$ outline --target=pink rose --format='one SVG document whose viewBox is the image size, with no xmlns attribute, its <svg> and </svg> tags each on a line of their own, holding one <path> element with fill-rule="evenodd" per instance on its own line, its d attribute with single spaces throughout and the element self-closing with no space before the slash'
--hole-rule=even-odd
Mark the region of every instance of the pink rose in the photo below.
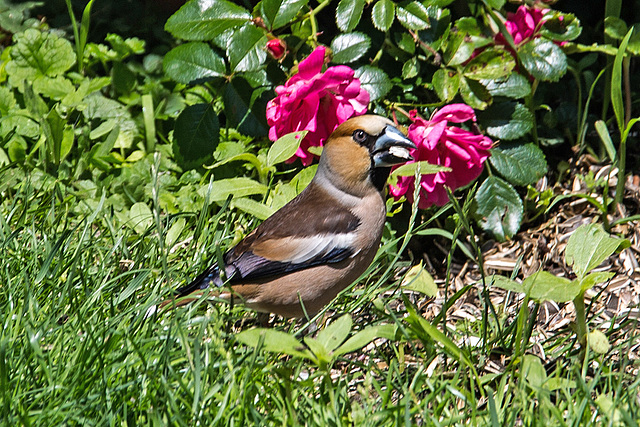
<svg viewBox="0 0 640 427">
<path fill-rule="evenodd" d="M 542 19 L 549 9 L 537 9 L 528 7 L 523 5 L 518 8 L 515 14 L 511 12 L 507 13 L 507 21 L 504 23 L 507 30 L 512 37 L 516 46 L 536 37 L 540 30 Z M 496 43 L 507 46 L 508 44 L 502 34 L 498 33 L 495 37 Z"/>
<path fill-rule="evenodd" d="M 290 78 L 285 85 L 276 87 L 276 97 L 268 103 L 266 112 L 267 122 L 270 127 L 269 138 L 273 141 L 291 132 L 305 130 L 309 131 L 294 156 L 298 156 L 306 167 L 310 164 L 315 156 L 307 150 L 311 146 L 321 146 L 335 128 L 348 119 L 365 113 L 370 99 L 368 92 L 362 88 L 359 80 L 354 77 L 354 70 L 346 66 L 329 67 L 322 73 L 326 47 L 320 46 L 298 65 L 298 73 Z"/>
<path fill-rule="evenodd" d="M 414 161 L 427 161 L 432 164 L 449 167 L 451 171 L 421 176 L 421 184 L 419 207 L 425 209 L 433 204 L 441 206 L 448 202 L 445 185 L 453 190 L 468 184 L 479 176 L 483 169 L 483 164 L 490 155 L 489 150 L 493 143 L 491 139 L 483 135 L 474 133 L 454 126 L 450 126 L 448 122 L 461 123 L 469 120 L 476 121 L 476 117 L 473 109 L 465 104 L 451 104 L 440 109 L 428 120 L 418 117 L 415 109 L 409 113 L 413 122 L 408 129 L 408 136 L 418 147 L 412 154 Z M 398 183 L 390 188 L 390 193 L 397 199 L 404 195 L 413 203 L 414 183 L 414 176 L 398 177 Z"/>
<path fill-rule="evenodd" d="M 266 48 L 268 52 L 274 59 L 278 60 L 282 58 L 286 52 L 287 47 L 285 41 L 281 39 L 275 38 L 276 39 L 269 40 L 266 45 Z"/>
</svg>

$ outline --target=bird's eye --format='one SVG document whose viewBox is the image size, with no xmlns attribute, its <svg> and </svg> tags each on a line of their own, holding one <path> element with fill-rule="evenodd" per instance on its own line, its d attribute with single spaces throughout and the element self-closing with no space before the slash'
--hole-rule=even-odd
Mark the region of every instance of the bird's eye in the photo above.
<svg viewBox="0 0 640 427">
<path fill-rule="evenodd" d="M 364 131 L 360 129 L 354 131 L 353 136 L 354 140 L 360 144 L 364 143 L 367 139 L 367 133 Z"/>
</svg>

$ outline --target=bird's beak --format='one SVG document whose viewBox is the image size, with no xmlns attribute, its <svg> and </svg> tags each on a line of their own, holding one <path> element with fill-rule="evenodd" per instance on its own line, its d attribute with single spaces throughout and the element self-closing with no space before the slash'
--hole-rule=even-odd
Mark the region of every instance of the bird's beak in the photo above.
<svg viewBox="0 0 640 427">
<path fill-rule="evenodd" d="M 408 149 L 417 149 L 416 145 L 394 126 L 387 125 L 384 131 L 377 139 L 373 147 L 372 154 L 373 163 L 375 167 L 388 167 L 406 162 L 413 159 Z"/>
</svg>

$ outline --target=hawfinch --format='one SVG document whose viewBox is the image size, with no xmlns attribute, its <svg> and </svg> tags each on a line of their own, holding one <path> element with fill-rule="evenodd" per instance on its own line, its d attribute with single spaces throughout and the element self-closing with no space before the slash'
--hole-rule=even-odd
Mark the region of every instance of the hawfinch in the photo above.
<svg viewBox="0 0 640 427">
<path fill-rule="evenodd" d="M 247 306 L 257 311 L 274 313 L 286 317 L 303 317 L 305 313 L 311 316 L 317 313 L 342 290 L 358 278 L 372 262 L 380 243 L 386 216 L 384 189 L 392 166 L 412 159 L 408 149 L 416 149 L 415 144 L 402 134 L 389 119 L 373 115 L 363 115 L 348 120 L 336 128 L 325 143 L 316 174 L 306 189 L 266 220 L 223 256 L 224 265 L 213 264 L 191 283 L 177 290 L 176 306 L 195 299 L 184 297 L 212 286 L 219 288 L 213 295 L 226 299 L 236 296 Z"/>
</svg>

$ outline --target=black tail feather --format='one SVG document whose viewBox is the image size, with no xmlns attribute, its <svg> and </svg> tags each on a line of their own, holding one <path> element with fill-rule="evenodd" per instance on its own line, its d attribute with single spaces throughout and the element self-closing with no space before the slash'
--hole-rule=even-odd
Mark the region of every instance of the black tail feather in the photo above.
<svg viewBox="0 0 640 427">
<path fill-rule="evenodd" d="M 212 283 L 217 286 L 221 286 L 222 282 L 218 265 L 214 264 L 199 275 L 190 283 L 176 290 L 177 294 L 176 298 L 180 298 L 188 295 L 198 290 L 202 290 L 208 288 Z"/>
</svg>

